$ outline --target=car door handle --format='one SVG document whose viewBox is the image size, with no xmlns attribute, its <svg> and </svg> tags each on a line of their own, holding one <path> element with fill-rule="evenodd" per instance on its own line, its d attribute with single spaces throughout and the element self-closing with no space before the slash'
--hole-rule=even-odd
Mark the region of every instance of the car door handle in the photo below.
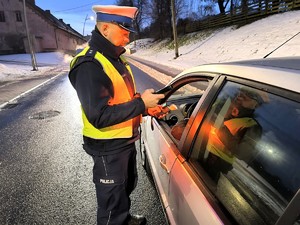
<svg viewBox="0 0 300 225">
<path fill-rule="evenodd" d="M 166 157 L 164 155 L 160 155 L 159 158 L 160 164 L 163 169 L 169 174 L 170 171 L 168 169 L 166 163 Z"/>
<path fill-rule="evenodd" d="M 154 130 L 153 119 L 155 117 L 151 116 L 151 130 L 153 131 Z"/>
</svg>

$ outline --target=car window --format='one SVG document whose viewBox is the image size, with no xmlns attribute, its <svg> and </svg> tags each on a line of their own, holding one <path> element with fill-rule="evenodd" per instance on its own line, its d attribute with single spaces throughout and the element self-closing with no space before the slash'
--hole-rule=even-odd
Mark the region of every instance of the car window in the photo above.
<svg viewBox="0 0 300 225">
<path fill-rule="evenodd" d="M 210 81 L 206 79 L 199 79 L 200 80 L 196 80 L 183 82 L 180 85 L 176 86 L 176 90 L 167 100 L 165 104 L 169 106 L 172 105 L 176 107 L 170 107 L 173 109 L 162 119 L 160 121 L 161 124 L 165 124 L 164 128 L 171 137 L 175 142 L 179 141 L 186 125 L 196 105 L 204 92 L 208 86 Z"/>
<path fill-rule="evenodd" d="M 202 171 L 209 179 L 203 179 L 212 192 L 239 224 L 274 224 L 283 212 L 289 202 L 298 190 L 300 186 L 300 172 L 299 168 L 300 156 L 300 141 L 298 133 L 300 129 L 300 103 L 286 98 L 232 82 L 227 82 L 212 105 L 196 137 L 190 159 L 191 163 Z"/>
<path fill-rule="evenodd" d="M 172 95 L 173 98 L 176 97 L 180 96 L 185 97 L 183 96 L 198 95 L 202 95 L 204 91 L 205 91 L 208 86 L 208 81 L 206 80 L 202 80 L 200 81 L 194 81 L 190 83 L 188 83 L 182 86 L 175 91 Z"/>
</svg>

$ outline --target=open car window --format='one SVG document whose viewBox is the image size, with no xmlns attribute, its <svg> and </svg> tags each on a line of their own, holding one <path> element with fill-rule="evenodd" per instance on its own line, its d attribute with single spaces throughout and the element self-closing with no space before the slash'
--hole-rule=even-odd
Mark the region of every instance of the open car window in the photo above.
<svg viewBox="0 0 300 225">
<path fill-rule="evenodd" d="M 197 80 L 194 79 L 189 82 L 187 81 L 183 82 L 179 85 L 175 86 L 171 95 L 167 99 L 164 105 L 171 106 L 173 110 L 168 113 L 164 118 L 159 121 L 161 125 L 173 140 L 174 140 L 175 144 L 178 144 L 184 129 L 195 107 L 199 101 L 209 84 L 210 80 L 201 78 Z"/>
</svg>

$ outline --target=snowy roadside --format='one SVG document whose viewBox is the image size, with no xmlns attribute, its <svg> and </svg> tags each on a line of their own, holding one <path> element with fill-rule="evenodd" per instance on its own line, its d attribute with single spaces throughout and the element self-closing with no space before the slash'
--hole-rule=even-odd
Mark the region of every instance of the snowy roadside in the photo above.
<svg viewBox="0 0 300 225">
<path fill-rule="evenodd" d="M 0 56 L 0 82 L 7 82 L 15 80 L 19 80 L 36 77 L 40 77 L 44 75 L 57 74 L 61 72 L 69 70 L 69 63 L 72 57 L 58 52 L 54 52 L 52 53 L 39 53 L 35 54 L 37 63 L 38 70 L 34 72 L 31 62 L 31 58 L 30 54 L 24 54 L 4 55 Z"/>
<path fill-rule="evenodd" d="M 171 44 L 165 40 L 160 42 L 155 42 L 150 39 L 138 40 L 130 44 L 129 47 L 135 50 L 132 56 L 154 62 L 181 70 L 194 66 L 211 63 L 235 61 L 250 59 L 260 59 L 276 49 L 269 57 L 300 56 L 300 10 L 297 10 L 270 16 L 239 28 L 233 26 L 212 30 L 207 30 L 200 32 L 191 33 L 179 38 L 179 57 L 175 59 L 175 52 L 172 48 Z"/>
</svg>

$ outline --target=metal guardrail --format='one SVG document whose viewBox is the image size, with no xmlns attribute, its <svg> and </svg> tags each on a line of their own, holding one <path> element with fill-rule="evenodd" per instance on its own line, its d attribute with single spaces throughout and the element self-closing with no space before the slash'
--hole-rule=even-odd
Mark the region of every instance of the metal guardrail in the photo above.
<svg viewBox="0 0 300 225">
<path fill-rule="evenodd" d="M 281 13 L 293 10 L 300 9 L 300 0 L 291 0 L 284 2 L 278 1 L 276 5 L 274 1 L 269 3 L 267 0 L 262 2 L 248 5 L 246 9 L 242 9 L 242 7 L 236 8 L 234 10 L 225 12 L 225 14 L 221 14 L 207 17 L 200 21 L 196 21 L 191 23 L 187 25 L 186 30 L 187 33 L 193 32 L 206 29 L 234 25 L 242 25 L 268 16 L 268 15 Z"/>
</svg>

